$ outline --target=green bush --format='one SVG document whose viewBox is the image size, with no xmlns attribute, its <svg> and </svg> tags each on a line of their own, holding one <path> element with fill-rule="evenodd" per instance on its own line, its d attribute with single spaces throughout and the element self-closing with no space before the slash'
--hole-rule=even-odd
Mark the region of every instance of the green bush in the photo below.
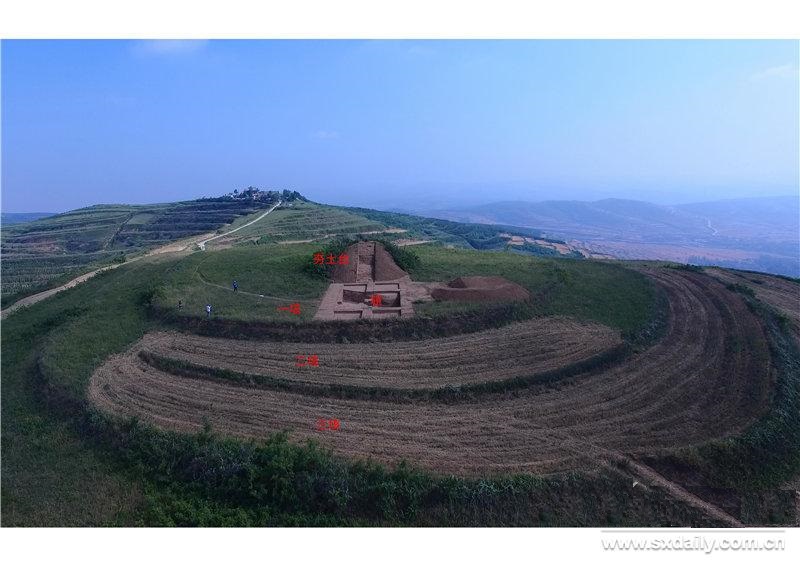
<svg viewBox="0 0 800 565">
<path fill-rule="evenodd" d="M 733 292 L 737 292 L 745 295 L 752 298 L 755 298 L 755 291 L 750 287 L 743 284 L 737 283 L 730 283 L 726 285 L 727 289 Z"/>
<path fill-rule="evenodd" d="M 402 269 L 407 272 L 408 272 L 420 267 L 420 257 L 408 248 L 398 246 L 388 239 L 380 239 L 378 240 L 392 257 L 396 264 Z"/>
<path fill-rule="evenodd" d="M 359 240 L 349 237 L 340 237 L 327 241 L 325 244 L 318 252 L 322 254 L 325 258 L 330 254 L 337 258 L 351 245 Z M 314 263 L 311 257 L 302 269 L 304 273 L 316 279 L 330 279 L 334 265 L 330 265 L 326 261 L 321 264 Z"/>
</svg>

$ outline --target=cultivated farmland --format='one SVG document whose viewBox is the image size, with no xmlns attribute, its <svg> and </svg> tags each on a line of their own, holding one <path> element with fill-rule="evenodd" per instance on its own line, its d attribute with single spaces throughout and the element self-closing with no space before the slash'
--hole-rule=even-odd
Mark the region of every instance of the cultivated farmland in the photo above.
<svg viewBox="0 0 800 565">
<path fill-rule="evenodd" d="M 764 276 L 759 273 L 718 269 L 705 269 L 710 274 L 723 282 L 732 289 L 747 293 L 751 293 L 757 298 L 775 309 L 788 320 L 796 337 L 800 343 L 800 282 L 788 278 L 773 276 Z"/>
<path fill-rule="evenodd" d="M 337 208 L 309 202 L 296 202 L 289 206 L 279 208 L 262 221 L 241 230 L 229 238 L 223 237 L 211 243 L 211 247 L 226 247 L 234 243 L 249 242 L 263 243 L 281 242 L 285 243 L 313 241 L 338 236 L 354 235 L 367 232 L 379 232 L 389 229 L 385 225 Z"/>
<path fill-rule="evenodd" d="M 4 319 L 4 429 L 10 445 L 3 460 L 4 508 L 10 524 L 97 524 L 115 518 L 125 524 L 222 524 L 349 523 L 499 525 L 691 524 L 696 525 L 792 523 L 793 500 L 784 487 L 796 476 L 798 444 L 797 352 L 781 332 L 781 318 L 766 317 L 751 295 L 696 270 L 585 261 L 555 260 L 425 245 L 415 248 L 420 260 L 409 272 L 414 280 L 445 282 L 463 276 L 502 276 L 528 289 L 532 300 L 501 307 L 463 302 L 464 310 L 423 311 L 433 303 L 417 304 L 415 317 L 397 321 L 317 322 L 280 312 L 257 293 L 300 299 L 305 315 L 328 284 L 302 268 L 320 244 L 271 244 L 176 255 L 158 255 L 130 263 Z M 207 288 L 226 317 L 208 320 L 186 306 L 178 313 L 176 299 L 203 300 Z M 318 366 L 296 366 L 297 356 L 318 355 Z M 26 417 L 39 404 L 47 407 L 45 420 Z M 120 463 L 116 475 L 98 469 L 106 460 Z M 338 420 L 337 430 L 318 430 L 319 422 Z M 34 452 L 13 447 L 35 443 L 44 447 Z M 241 282 L 238 294 L 229 287 L 232 277 Z M 758 274 L 764 288 L 778 282 Z M 143 501 L 135 495 L 143 489 L 154 494 Z M 267 505 L 281 514 L 263 514 Z"/>
<path fill-rule="evenodd" d="M 3 273 L 2 295 L 4 305 L 18 298 L 56 284 L 64 278 L 135 253 L 179 239 L 215 230 L 224 225 L 264 207 L 262 203 L 247 201 L 200 200 L 196 201 L 137 206 L 127 205 L 98 205 L 30 222 L 3 227 L 2 234 Z"/>
<path fill-rule="evenodd" d="M 415 341 L 366 344 L 317 344 L 282 342 L 270 343 L 209 338 L 177 333 L 149 333 L 131 352 L 155 355 L 194 364 L 267 377 L 277 377 L 290 382 L 388 388 L 400 390 L 415 389 L 435 389 L 528 377 L 587 360 L 622 343 L 618 333 L 598 324 L 584 324 L 561 318 L 542 318 L 506 326 L 499 329 L 421 342 Z M 313 351 L 321 361 L 321 367 L 312 369 L 294 364 L 296 355 Z"/>
<path fill-rule="evenodd" d="M 245 366 L 219 353 L 226 348 L 247 348 L 267 364 L 261 372 L 293 383 L 364 386 L 383 381 L 386 387 L 410 390 L 487 382 L 481 352 L 500 362 L 498 373 L 500 381 L 520 375 L 519 369 L 502 365 L 504 350 L 519 357 L 523 350 L 500 349 L 478 333 L 440 344 L 431 339 L 424 348 L 414 341 L 401 344 L 412 379 L 406 382 L 391 369 L 399 362 L 391 354 L 360 363 L 365 376 L 336 363 L 312 376 L 292 370 L 293 357 L 285 358 L 283 372 L 279 369 L 281 353 L 315 353 L 315 345 L 208 341 L 211 354 L 196 354 L 203 338 L 150 337 L 129 352 L 113 357 L 95 372 L 89 391 L 90 400 L 109 413 L 136 417 L 161 427 L 188 432 L 201 430 L 207 421 L 215 431 L 240 437 L 261 438 L 284 429 L 297 441 L 313 438 L 342 455 L 394 463 L 405 458 L 433 471 L 471 475 L 522 471 L 539 473 L 594 467 L 621 454 L 650 454 L 692 445 L 734 434 L 746 428 L 767 408 L 772 369 L 765 333 L 758 318 L 749 311 L 742 298 L 707 276 L 674 269 L 652 269 L 646 273 L 667 295 L 670 313 L 666 335 L 649 348 L 543 385 L 480 389 L 476 392 L 391 401 L 337 397 L 320 388 L 263 387 L 225 381 L 225 372 L 214 378 L 191 378 L 182 370 L 156 368 L 138 356 L 140 348 L 154 347 L 161 355 L 216 368 L 259 374 L 257 367 Z M 424 355 L 425 348 L 458 350 L 458 339 L 477 355 L 472 365 L 466 357 L 461 371 L 437 370 Z M 611 334 L 594 331 L 565 332 L 588 352 L 615 344 Z M 339 418 L 342 430 L 325 434 L 314 429 L 318 418 Z M 531 343 L 544 339 L 547 323 L 526 327 Z M 362 349 L 325 349 L 332 355 L 354 360 Z M 538 359 L 542 369 L 555 359 Z M 377 373 L 382 368 L 388 371 L 384 382 Z M 504 331 L 523 331 L 521 325 Z"/>
</svg>

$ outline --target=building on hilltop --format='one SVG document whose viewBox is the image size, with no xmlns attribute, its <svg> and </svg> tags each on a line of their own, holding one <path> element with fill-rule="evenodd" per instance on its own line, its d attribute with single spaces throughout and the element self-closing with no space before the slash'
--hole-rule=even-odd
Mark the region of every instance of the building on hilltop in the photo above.
<svg viewBox="0 0 800 565">
<path fill-rule="evenodd" d="M 285 189 L 281 191 L 277 190 L 262 190 L 256 187 L 250 186 L 242 190 L 237 189 L 224 196 L 236 200 L 248 200 L 268 202 L 273 202 L 280 200 L 287 202 L 297 200 L 306 200 L 299 192 L 291 190 Z"/>
</svg>

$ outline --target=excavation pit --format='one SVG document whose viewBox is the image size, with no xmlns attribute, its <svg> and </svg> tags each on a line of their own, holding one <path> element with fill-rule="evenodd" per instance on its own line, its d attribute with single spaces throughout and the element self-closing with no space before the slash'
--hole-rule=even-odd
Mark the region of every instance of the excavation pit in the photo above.
<svg viewBox="0 0 800 565">
<path fill-rule="evenodd" d="M 350 264 L 334 267 L 333 280 L 323 298 L 315 316 L 319 320 L 351 320 L 375 318 L 382 319 L 400 317 L 409 317 L 414 315 L 410 290 L 411 280 L 405 272 L 397 266 L 391 256 L 379 242 L 360 242 L 349 247 L 347 251 L 350 258 Z"/>
</svg>

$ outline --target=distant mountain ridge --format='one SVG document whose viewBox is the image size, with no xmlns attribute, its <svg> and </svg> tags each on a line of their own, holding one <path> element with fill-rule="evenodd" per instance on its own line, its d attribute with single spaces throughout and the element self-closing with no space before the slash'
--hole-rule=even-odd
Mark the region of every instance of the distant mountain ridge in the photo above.
<svg viewBox="0 0 800 565">
<path fill-rule="evenodd" d="M 735 199 L 667 206 L 637 200 L 609 199 L 590 201 L 501 202 L 456 209 L 428 212 L 431 216 L 455 221 L 511 225 L 537 229 L 554 236 L 579 242 L 594 253 L 628 259 L 661 259 L 759 270 L 800 277 L 800 196 Z"/>
<path fill-rule="evenodd" d="M 3 212 L 0 216 L 0 223 L 3 225 L 12 225 L 36 220 L 56 215 L 58 213 L 42 212 L 7 213 Z"/>
</svg>

